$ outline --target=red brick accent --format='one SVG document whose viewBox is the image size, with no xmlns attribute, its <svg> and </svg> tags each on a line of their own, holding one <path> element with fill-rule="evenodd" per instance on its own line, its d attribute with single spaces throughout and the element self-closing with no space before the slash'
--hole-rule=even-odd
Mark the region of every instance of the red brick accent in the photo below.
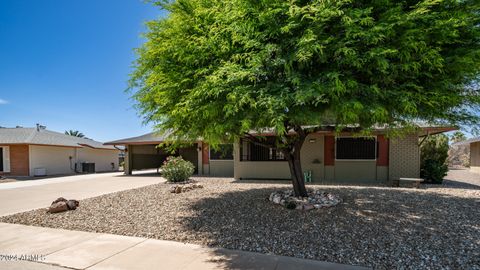
<svg viewBox="0 0 480 270">
<path fill-rule="evenodd" d="M 204 143 L 203 142 L 202 153 L 202 164 L 209 164 L 209 148 L 208 144 Z"/>
<path fill-rule="evenodd" d="M 28 176 L 29 174 L 29 146 L 27 145 L 11 145 L 9 146 L 10 156 L 10 175 L 19 176 Z"/>
<path fill-rule="evenodd" d="M 389 143 L 388 139 L 386 139 L 384 135 L 378 135 L 377 138 L 378 145 L 378 149 L 377 166 L 388 166 L 389 164 Z"/>
<path fill-rule="evenodd" d="M 324 139 L 324 165 L 327 166 L 331 166 L 335 165 L 335 137 L 333 136 L 325 136 Z"/>
</svg>

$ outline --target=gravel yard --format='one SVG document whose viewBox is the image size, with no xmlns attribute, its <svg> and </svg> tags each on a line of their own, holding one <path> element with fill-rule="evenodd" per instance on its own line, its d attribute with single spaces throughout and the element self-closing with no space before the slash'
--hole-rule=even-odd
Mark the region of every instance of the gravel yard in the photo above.
<svg viewBox="0 0 480 270">
<path fill-rule="evenodd" d="M 369 266 L 378 269 L 480 269 L 480 190 L 429 186 L 418 189 L 340 186 L 309 186 L 339 195 L 344 201 L 332 208 L 307 211 L 289 210 L 267 201 L 269 194 L 274 190 L 291 188 L 286 184 L 237 182 L 227 179 L 197 178 L 204 187 L 179 194 L 170 193 L 171 184 L 159 184 L 82 200 L 78 210 L 49 215 L 42 209 L 0 218 L 0 222 L 5 222 L 146 237 L 192 243 L 218 247 L 268 253 L 356 265 Z"/>
</svg>

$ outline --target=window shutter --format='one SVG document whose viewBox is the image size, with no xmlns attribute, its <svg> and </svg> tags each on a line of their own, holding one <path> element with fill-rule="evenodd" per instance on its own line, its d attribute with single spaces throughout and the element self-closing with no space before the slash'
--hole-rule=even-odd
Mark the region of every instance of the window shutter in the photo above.
<svg viewBox="0 0 480 270">
<path fill-rule="evenodd" d="M 333 136 L 328 136 L 328 135 L 324 137 L 324 165 L 327 166 L 331 166 L 335 165 L 335 137 Z"/>
</svg>

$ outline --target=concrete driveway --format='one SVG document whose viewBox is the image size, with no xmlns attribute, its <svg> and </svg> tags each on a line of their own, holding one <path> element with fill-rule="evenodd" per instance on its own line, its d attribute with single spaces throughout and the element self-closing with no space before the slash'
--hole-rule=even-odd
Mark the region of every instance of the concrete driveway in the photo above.
<svg viewBox="0 0 480 270">
<path fill-rule="evenodd" d="M 5 183 L 0 184 L 0 216 L 3 216 L 12 214 L 50 206 L 51 202 L 59 197 L 64 197 L 68 199 L 75 199 L 79 200 L 129 189 L 137 188 L 166 181 L 163 178 L 155 174 L 136 175 L 132 176 L 126 176 L 119 172 L 114 173 L 108 173 L 59 177 L 36 180 L 21 181 Z"/>
</svg>

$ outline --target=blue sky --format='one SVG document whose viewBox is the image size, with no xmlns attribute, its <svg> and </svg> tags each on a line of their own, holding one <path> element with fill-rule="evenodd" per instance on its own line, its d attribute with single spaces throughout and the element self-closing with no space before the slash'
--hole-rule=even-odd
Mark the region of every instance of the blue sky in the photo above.
<svg viewBox="0 0 480 270">
<path fill-rule="evenodd" d="M 46 125 L 48 129 L 62 132 L 70 129 L 79 130 L 91 138 L 104 141 L 139 135 L 151 131 L 149 126 L 142 126 L 142 121 L 132 107 L 132 102 L 124 91 L 135 55 L 133 50 L 142 44 L 141 32 L 145 32 L 144 22 L 165 15 L 162 11 L 152 5 L 141 0 L 84 0 L 80 1 L 48 0 L 1 0 L 0 5 L 0 126 L 12 127 L 18 125 L 28 127 L 39 123 Z"/>
</svg>

